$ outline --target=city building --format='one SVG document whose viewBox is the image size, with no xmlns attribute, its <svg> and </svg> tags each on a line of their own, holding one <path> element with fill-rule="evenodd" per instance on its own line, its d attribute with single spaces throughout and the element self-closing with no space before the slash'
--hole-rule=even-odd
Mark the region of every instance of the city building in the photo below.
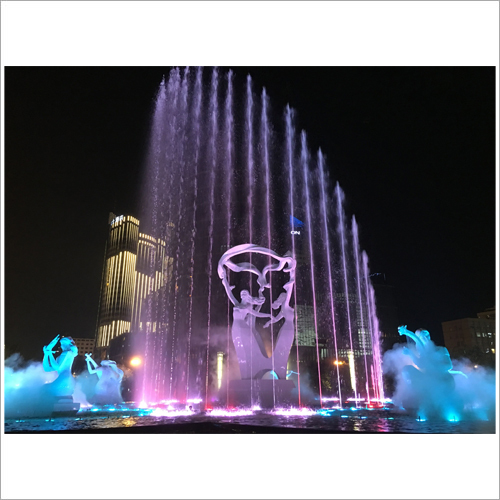
<svg viewBox="0 0 500 500">
<path fill-rule="evenodd" d="M 155 292 L 159 290 L 171 276 L 173 259 L 166 256 L 166 245 L 164 241 L 157 240 L 151 236 L 141 233 L 139 233 L 137 245 L 137 257 L 135 275 L 135 281 L 130 331 L 137 332 L 143 329 L 141 319 L 144 300 L 151 292 Z M 152 265 L 155 269 L 150 269 Z"/>
<path fill-rule="evenodd" d="M 95 345 L 95 339 L 93 338 L 73 338 L 74 341 L 78 349 L 78 354 L 82 356 L 83 356 L 87 353 L 92 353 L 94 349 Z"/>
<path fill-rule="evenodd" d="M 97 359 L 105 358 L 109 353 L 110 342 L 126 332 L 136 332 L 142 329 L 140 318 L 144 301 L 148 294 L 157 290 L 163 285 L 171 269 L 172 259 L 165 257 L 165 242 L 159 241 L 150 236 L 139 232 L 139 220 L 129 215 L 123 215 L 117 216 L 110 212 L 109 221 L 109 235 L 106 243 L 105 258 L 103 269 L 94 353 Z"/>
<path fill-rule="evenodd" d="M 479 363 L 483 362 L 487 364 L 494 363 L 496 348 L 496 341 L 495 308 L 491 308 L 477 314 L 477 318 L 466 318 L 442 322 L 444 342 L 452 358 L 467 358 Z"/>
<path fill-rule="evenodd" d="M 312 306 L 296 304 L 296 323 L 297 337 L 296 341 L 301 348 L 303 346 L 308 347 L 316 347 L 316 335 L 314 321 L 314 312 Z"/>
</svg>

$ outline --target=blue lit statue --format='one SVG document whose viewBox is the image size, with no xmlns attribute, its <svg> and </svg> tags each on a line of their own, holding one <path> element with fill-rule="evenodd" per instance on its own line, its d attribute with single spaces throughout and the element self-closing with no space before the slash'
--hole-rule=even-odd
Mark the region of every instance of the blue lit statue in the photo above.
<svg viewBox="0 0 500 500">
<path fill-rule="evenodd" d="M 427 330 L 418 328 L 414 333 L 408 330 L 406 326 L 400 326 L 398 330 L 399 334 L 410 338 L 415 342 L 414 346 L 403 348 L 403 353 L 410 357 L 412 364 L 404 367 L 402 371 L 402 376 L 409 389 L 406 393 L 412 403 L 407 403 L 421 408 L 441 405 L 445 401 L 451 401 L 455 388 L 454 373 L 467 377 L 462 372 L 453 370 L 451 359 L 448 351 L 445 347 L 437 346 L 433 343 Z"/>
<path fill-rule="evenodd" d="M 115 404 L 123 402 L 120 385 L 124 374 L 122 370 L 118 368 L 115 361 L 107 360 L 102 360 L 100 366 L 92 359 L 91 354 L 86 353 L 86 357 L 87 367 L 90 374 L 96 374 L 99 379 L 95 388 L 94 396 L 91 401 L 95 404 Z"/>
<path fill-rule="evenodd" d="M 415 341 L 415 349 L 404 347 L 403 353 L 409 355 L 415 366 L 409 366 L 409 371 L 414 374 L 415 370 L 422 372 L 433 373 L 448 373 L 452 368 L 452 364 L 448 350 L 444 347 L 437 346 L 431 341 L 429 332 L 424 329 L 417 329 L 415 333 L 409 331 L 406 326 L 397 327 L 400 335 L 404 335 Z"/>
<path fill-rule="evenodd" d="M 56 379 L 51 383 L 47 387 L 51 395 L 58 397 L 72 397 L 75 386 L 75 380 L 72 374 L 72 365 L 75 358 L 78 354 L 78 349 L 74 341 L 71 337 L 65 337 L 61 338 L 58 334 L 48 345 L 43 348 L 44 355 L 43 362 L 43 367 L 46 372 L 50 372 L 54 371 L 58 374 Z M 54 358 L 55 351 L 52 350 L 59 341 L 62 352 L 57 358 Z"/>
</svg>

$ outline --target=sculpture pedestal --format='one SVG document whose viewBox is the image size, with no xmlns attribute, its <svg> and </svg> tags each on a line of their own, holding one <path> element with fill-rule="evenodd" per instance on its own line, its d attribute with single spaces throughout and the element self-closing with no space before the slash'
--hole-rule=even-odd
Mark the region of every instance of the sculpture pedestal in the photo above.
<svg viewBox="0 0 500 500">
<path fill-rule="evenodd" d="M 293 392 L 295 385 L 292 380 L 273 380 L 265 379 L 253 380 L 248 379 L 244 380 L 233 380 L 229 381 L 229 398 L 228 405 L 235 406 L 249 406 L 257 405 L 263 408 L 269 408 L 292 405 L 297 407 L 298 403 L 298 396 Z M 273 395 L 273 381 L 274 383 L 274 398 Z"/>
<path fill-rule="evenodd" d="M 55 399 L 52 412 L 52 416 L 68 416 L 75 415 L 79 411 L 80 407 L 80 403 L 74 402 L 72 396 L 62 396 Z"/>
</svg>

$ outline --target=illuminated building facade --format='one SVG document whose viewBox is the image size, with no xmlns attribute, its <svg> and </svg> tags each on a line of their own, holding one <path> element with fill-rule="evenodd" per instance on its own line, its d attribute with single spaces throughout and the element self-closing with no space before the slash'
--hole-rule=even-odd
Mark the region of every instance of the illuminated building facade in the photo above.
<svg viewBox="0 0 500 500">
<path fill-rule="evenodd" d="M 314 321 L 314 314 L 312 306 L 296 304 L 296 321 L 297 337 L 296 341 L 299 346 L 305 346 L 312 347 L 316 346 L 316 335 Z"/>
<path fill-rule="evenodd" d="M 151 236 L 139 232 L 137 248 L 137 255 L 134 294 L 131 321 L 131 331 L 136 332 L 143 329 L 141 318 L 144 301 L 150 292 L 155 292 L 159 290 L 171 276 L 173 259 L 166 256 L 166 247 L 165 242 L 161 240 L 157 240 Z M 154 269 L 150 269 L 153 265 Z"/>
<path fill-rule="evenodd" d="M 126 332 L 141 330 L 140 318 L 142 306 L 147 295 L 162 286 L 168 275 L 172 259 L 168 259 L 165 255 L 165 242 L 158 242 L 155 238 L 139 232 L 139 220 L 129 215 L 114 216 L 111 212 L 109 220 L 109 232 L 106 248 L 97 325 L 95 351 L 98 356 L 105 357 L 108 352 L 111 341 Z M 155 266 L 153 274 L 151 266 Z"/>
</svg>

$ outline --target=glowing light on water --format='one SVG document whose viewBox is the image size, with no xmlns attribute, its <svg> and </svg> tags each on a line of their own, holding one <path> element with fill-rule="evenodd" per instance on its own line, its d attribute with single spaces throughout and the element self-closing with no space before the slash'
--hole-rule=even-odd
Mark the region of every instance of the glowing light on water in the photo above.
<svg viewBox="0 0 500 500">
<path fill-rule="evenodd" d="M 189 403 L 198 404 L 202 402 L 202 399 L 200 398 L 195 398 L 193 399 L 187 399 L 187 401 L 185 402 Z"/>
<path fill-rule="evenodd" d="M 275 414 L 273 415 L 290 416 L 308 416 L 315 415 L 316 411 L 314 410 L 303 407 L 304 408 L 293 408 L 287 409 L 283 408 L 281 409 L 277 409 L 271 413 Z"/>
<path fill-rule="evenodd" d="M 317 414 L 324 416 L 331 416 L 333 412 L 333 410 L 326 409 L 322 409 L 317 411 Z"/>
<path fill-rule="evenodd" d="M 214 409 L 206 413 L 210 416 L 226 417 L 245 416 L 254 414 L 252 410 L 246 410 L 242 409 L 238 410 L 237 410 Z"/>
<path fill-rule="evenodd" d="M 195 413 L 188 409 L 182 410 L 169 409 L 155 408 L 150 414 L 151 416 L 156 417 L 167 417 L 188 416 L 193 415 L 193 413 Z"/>
</svg>

